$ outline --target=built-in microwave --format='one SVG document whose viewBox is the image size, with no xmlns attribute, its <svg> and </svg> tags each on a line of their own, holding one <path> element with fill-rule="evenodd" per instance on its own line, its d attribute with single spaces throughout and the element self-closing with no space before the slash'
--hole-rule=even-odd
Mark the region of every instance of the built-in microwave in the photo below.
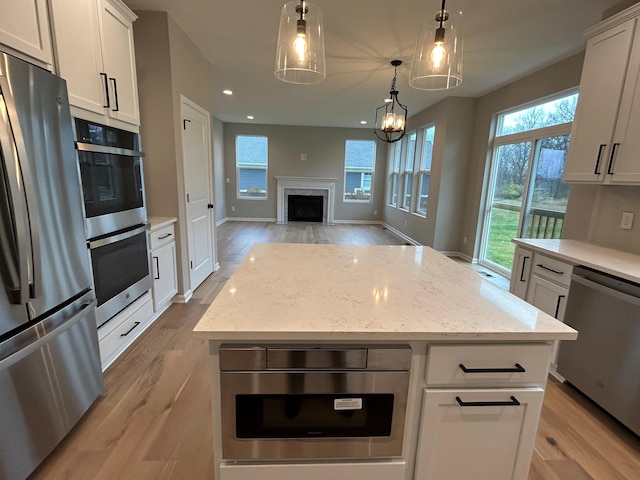
<svg viewBox="0 0 640 480">
<path fill-rule="evenodd" d="M 408 345 L 335 346 L 275 346 L 223 345 L 220 349 L 220 387 L 222 418 L 222 457 L 226 460 L 278 460 L 289 459 L 392 458 L 402 455 L 403 439 L 412 351 Z"/>
<path fill-rule="evenodd" d="M 117 231 L 146 223 L 147 218 L 145 205 L 142 160 L 143 154 L 140 150 L 139 134 L 91 122 L 79 118 L 75 119 L 76 143 L 84 201 L 85 219 L 87 238 L 91 239 Z"/>
</svg>

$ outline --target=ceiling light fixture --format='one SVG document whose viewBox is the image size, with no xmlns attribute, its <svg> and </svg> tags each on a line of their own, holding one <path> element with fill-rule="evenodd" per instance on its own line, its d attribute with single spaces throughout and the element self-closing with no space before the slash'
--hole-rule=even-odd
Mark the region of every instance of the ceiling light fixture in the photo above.
<svg viewBox="0 0 640 480">
<path fill-rule="evenodd" d="M 227 90 L 223 90 L 223 93 L 226 95 L 231 95 L 234 93 L 230 90 L 226 89 Z"/>
<path fill-rule="evenodd" d="M 281 14 L 275 63 L 274 74 L 278 79 L 288 83 L 301 84 L 318 84 L 326 78 L 324 43 L 323 37 L 322 14 L 319 8 L 313 4 L 303 0 L 288 2 L 283 6 Z"/>
<path fill-rule="evenodd" d="M 409 84 L 413 88 L 423 90 L 439 90 L 453 88 L 459 85 L 462 81 L 462 12 L 448 11 L 444 8 L 446 0 L 442 0 L 442 6 L 433 19 L 429 17 L 423 21 L 414 55 Z"/>
<path fill-rule="evenodd" d="M 393 60 L 389 63 L 394 67 L 394 76 L 391 84 L 390 97 L 391 101 L 387 102 L 386 99 L 384 104 L 376 109 L 375 127 L 374 132 L 378 138 L 387 142 L 392 143 L 399 140 L 404 136 L 407 116 L 407 109 L 405 105 L 400 104 L 397 97 L 399 92 L 396 89 L 397 67 L 402 64 L 402 60 Z"/>
</svg>

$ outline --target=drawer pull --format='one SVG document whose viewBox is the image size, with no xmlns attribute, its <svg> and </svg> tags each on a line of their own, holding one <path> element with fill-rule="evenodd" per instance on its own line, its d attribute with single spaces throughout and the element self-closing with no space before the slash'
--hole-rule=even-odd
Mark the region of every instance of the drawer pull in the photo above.
<svg viewBox="0 0 640 480">
<path fill-rule="evenodd" d="M 162 236 L 158 237 L 158 240 L 161 240 L 169 237 L 173 235 L 170 233 L 168 233 Z"/>
<path fill-rule="evenodd" d="M 522 267 L 520 277 L 520 282 L 525 282 L 524 275 L 526 262 L 529 258 L 528 256 L 524 256 L 523 259 L 522 263 Z"/>
<path fill-rule="evenodd" d="M 458 404 L 462 407 L 475 407 L 498 406 L 520 406 L 521 404 L 514 396 L 510 396 L 511 401 L 491 401 L 469 402 L 464 402 L 460 397 L 456 396 L 455 398 Z"/>
<path fill-rule="evenodd" d="M 127 331 L 127 332 L 120 335 L 122 337 L 128 336 L 140 323 L 141 322 L 137 321 L 133 323 L 135 324 Z"/>
<path fill-rule="evenodd" d="M 465 365 L 461 363 L 459 366 L 461 370 L 465 373 L 522 373 L 526 372 L 525 368 L 518 363 L 516 363 L 514 367 L 510 368 L 469 368 L 465 367 Z"/>
<path fill-rule="evenodd" d="M 537 266 L 543 269 L 551 272 L 558 275 L 562 275 L 565 273 L 562 271 L 558 271 L 545 266 L 546 265 L 541 264 L 537 264 Z"/>
</svg>

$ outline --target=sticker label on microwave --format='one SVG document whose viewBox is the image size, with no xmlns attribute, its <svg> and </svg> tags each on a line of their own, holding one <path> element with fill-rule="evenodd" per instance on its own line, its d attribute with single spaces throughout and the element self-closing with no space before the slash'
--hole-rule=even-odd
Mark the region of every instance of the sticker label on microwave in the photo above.
<svg viewBox="0 0 640 480">
<path fill-rule="evenodd" d="M 334 410 L 358 410 L 362 409 L 363 401 L 362 403 L 362 398 L 341 398 L 337 399 L 334 399 Z"/>
</svg>

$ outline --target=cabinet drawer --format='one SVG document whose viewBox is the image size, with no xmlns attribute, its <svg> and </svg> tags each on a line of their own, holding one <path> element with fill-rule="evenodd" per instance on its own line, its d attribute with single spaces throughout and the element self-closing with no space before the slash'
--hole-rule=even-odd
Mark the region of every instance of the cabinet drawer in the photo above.
<svg viewBox="0 0 640 480">
<path fill-rule="evenodd" d="M 220 465 L 220 480 L 246 480 L 250 479 L 273 480 L 324 480 L 328 478 L 345 479 L 390 480 L 404 480 L 406 465 L 404 461 L 385 461 L 379 462 L 333 463 L 262 464 L 246 465 Z"/>
<path fill-rule="evenodd" d="M 153 250 L 169 243 L 175 241 L 175 236 L 174 223 L 156 230 L 150 232 L 150 249 Z"/>
<path fill-rule="evenodd" d="M 572 265 L 556 259 L 537 253 L 534 256 L 532 273 L 539 276 L 568 287 L 571 281 Z"/>
<path fill-rule="evenodd" d="M 493 387 L 509 385 L 542 385 L 546 383 L 552 345 L 544 343 L 538 344 L 524 344 L 448 345 L 434 345 L 428 347 L 427 362 L 427 368 L 425 380 L 428 386 L 439 386 Z"/>
<path fill-rule="evenodd" d="M 145 300 L 142 304 L 133 303 L 137 308 L 133 310 L 126 309 L 111 320 L 105 326 L 112 322 L 116 322 L 115 326 L 106 335 L 101 336 L 99 331 L 100 342 L 99 340 L 101 361 L 104 368 L 128 346 L 147 326 L 153 317 L 153 307 L 150 295 L 148 294 L 140 298 Z"/>
</svg>

